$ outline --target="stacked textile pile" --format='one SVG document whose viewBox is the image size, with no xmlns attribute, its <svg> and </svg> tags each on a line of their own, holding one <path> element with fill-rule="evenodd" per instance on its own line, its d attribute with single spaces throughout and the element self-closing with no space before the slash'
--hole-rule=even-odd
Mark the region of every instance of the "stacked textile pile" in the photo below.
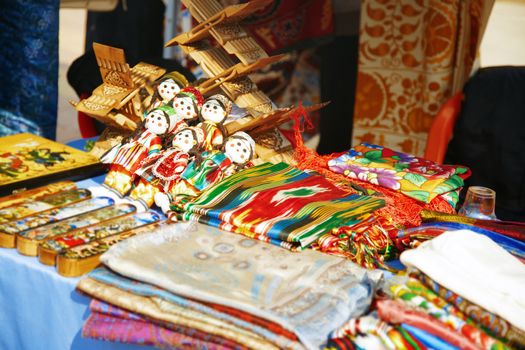
<svg viewBox="0 0 525 350">
<path fill-rule="evenodd" d="M 101 259 L 107 267 L 96 270 L 79 282 L 78 289 L 94 297 L 91 307 L 92 313 L 86 322 L 83 331 L 84 336 L 100 339 L 155 345 L 166 348 L 191 348 L 222 349 L 229 348 L 282 349 L 317 349 L 327 342 L 329 333 L 349 319 L 361 316 L 368 308 L 381 273 L 377 271 L 367 271 L 346 260 L 309 250 L 297 254 L 281 248 L 197 223 L 181 223 L 167 226 L 156 232 L 131 238 L 111 248 Z"/>
<path fill-rule="evenodd" d="M 365 344 L 375 344 L 375 349 L 496 349 L 525 348 L 525 301 L 522 296 L 525 285 L 525 266 L 490 239 L 469 230 L 447 232 L 401 255 L 402 262 L 409 267 L 409 275 L 393 277 L 381 288 L 385 295 L 375 303 L 376 310 L 367 316 L 351 320 L 334 332 L 328 347 L 336 349 L 354 349 Z"/>
<path fill-rule="evenodd" d="M 198 221 L 233 232 L 241 233 L 250 237 L 276 244 L 291 250 L 303 249 L 315 242 L 324 234 L 342 226 L 352 226 L 358 224 L 376 210 L 384 206 L 384 201 L 378 198 L 353 194 L 338 188 L 321 176 L 307 173 L 284 163 L 275 164 L 265 163 L 239 172 L 229 177 L 207 190 L 195 201 L 185 205 L 183 219 Z"/>
</svg>

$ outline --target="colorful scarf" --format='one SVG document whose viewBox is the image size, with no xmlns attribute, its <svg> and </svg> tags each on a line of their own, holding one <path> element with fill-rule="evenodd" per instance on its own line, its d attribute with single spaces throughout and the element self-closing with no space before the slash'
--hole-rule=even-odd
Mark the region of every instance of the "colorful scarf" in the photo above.
<svg viewBox="0 0 525 350">
<path fill-rule="evenodd" d="M 495 314 L 490 312 L 479 306 L 460 296 L 439 284 L 423 273 L 419 270 L 415 270 L 410 273 L 410 276 L 416 278 L 424 285 L 449 303 L 453 304 L 458 309 L 492 335 L 501 339 L 507 342 L 511 345 L 516 346 L 525 347 L 525 332 L 513 326 L 508 322 Z"/>
<path fill-rule="evenodd" d="M 351 317 L 357 317 L 364 313 L 370 303 L 374 287 L 381 273 L 365 270 L 347 260 L 309 250 L 296 253 L 214 228 L 195 223 L 185 223 L 166 226 L 163 230 L 131 238 L 113 247 L 101 257 L 101 261 L 117 273 L 165 288 L 173 293 L 204 302 L 219 304 L 242 310 L 277 323 L 294 332 L 305 346 L 312 349 L 317 348 L 326 342 L 330 332 Z"/>
<path fill-rule="evenodd" d="M 434 222 L 422 224 L 421 226 L 404 230 L 399 230 L 395 238 L 396 245 L 400 251 L 417 247 L 423 242 L 436 237 L 447 231 L 462 230 L 469 230 L 488 237 L 510 253 L 520 259 L 525 261 L 525 243 L 520 241 L 500 234 L 487 229 L 484 229 L 473 225 L 451 222 Z"/>
<path fill-rule="evenodd" d="M 237 309 L 227 307 L 222 305 L 207 303 L 201 303 L 169 292 L 163 289 L 118 275 L 105 268 L 100 268 L 90 273 L 89 277 L 92 279 L 130 293 L 148 298 L 155 297 L 185 309 L 192 310 L 199 312 L 215 319 L 220 320 L 254 333 L 282 348 L 301 348 L 296 336 L 292 333 L 278 324 Z"/>
<path fill-rule="evenodd" d="M 203 193 L 196 201 L 185 206 L 186 212 L 183 217 L 187 220 L 196 220 L 231 231 L 258 238 L 266 238 L 270 242 L 279 244 L 283 241 L 285 247 L 306 248 L 324 234 L 335 228 L 345 225 L 351 225 L 359 222 L 361 217 L 383 206 L 384 200 L 366 196 L 351 195 L 333 185 L 321 176 L 307 173 L 283 163 L 275 164 L 265 163 L 242 171 L 227 178 Z"/>
<path fill-rule="evenodd" d="M 189 329 L 161 323 L 157 324 L 142 316 L 107 303 L 101 300 L 93 299 L 90 304 L 90 308 L 91 314 L 86 321 L 82 329 L 82 336 L 100 340 L 142 345 L 151 345 L 162 348 L 203 349 L 215 349 L 219 350 L 234 349 L 241 349 L 240 345 L 225 340 L 212 335 Z"/>
<path fill-rule="evenodd" d="M 465 167 L 442 165 L 417 157 L 372 144 L 363 143 L 344 154 L 328 162 L 328 166 L 332 171 L 357 179 L 398 191 L 421 202 L 429 203 L 438 196 L 443 196 L 454 207 L 458 201 L 458 192 L 464 184 L 463 180 L 470 176 L 470 170 Z"/>
<path fill-rule="evenodd" d="M 509 237 L 525 242 L 525 223 L 517 222 L 494 220 L 485 220 L 472 218 L 459 215 L 438 212 L 425 210 L 421 212 L 421 217 L 423 222 L 452 222 L 470 225 L 490 230 Z"/>
<path fill-rule="evenodd" d="M 467 230 L 448 231 L 429 241 L 423 243 L 418 248 L 405 251 L 401 255 L 401 261 L 405 266 L 415 268 L 421 271 L 437 282 L 466 299 L 503 318 L 516 327 L 525 331 L 525 302 L 523 298 L 523 281 L 525 281 L 525 265 L 487 237 Z"/>
<path fill-rule="evenodd" d="M 229 343 L 235 342 L 247 348 L 276 350 L 279 348 L 267 341 L 245 330 L 196 312 L 192 310 L 179 307 L 156 297 L 143 297 L 97 281 L 90 278 L 86 278 L 79 283 L 78 288 L 84 292 L 94 297 L 115 305 L 116 306 L 142 315 L 157 324 L 163 324 L 168 325 L 189 335 L 189 330 L 194 329 L 203 334 L 207 333 L 212 335 L 217 339 L 223 339 Z"/>
<path fill-rule="evenodd" d="M 394 299 L 400 300 L 411 306 L 424 311 L 450 328 L 463 335 L 476 347 L 487 350 L 508 349 L 504 344 L 488 335 L 472 324 L 467 322 L 468 318 L 452 305 L 446 302 L 416 280 L 408 280 L 406 284 L 394 284 L 390 285 L 390 293 Z"/>
</svg>

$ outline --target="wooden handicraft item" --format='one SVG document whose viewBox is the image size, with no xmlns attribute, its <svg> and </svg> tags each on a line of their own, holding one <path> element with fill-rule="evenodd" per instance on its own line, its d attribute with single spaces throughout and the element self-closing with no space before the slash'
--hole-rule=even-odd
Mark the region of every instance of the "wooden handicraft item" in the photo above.
<svg viewBox="0 0 525 350">
<path fill-rule="evenodd" d="M 82 245 L 107 237 L 115 235 L 144 226 L 157 222 L 160 218 L 155 212 L 147 212 L 137 213 L 128 215 L 108 221 L 104 222 L 100 224 L 71 232 L 48 239 L 41 244 L 38 249 L 38 257 L 40 262 L 46 265 L 55 265 L 57 255 L 66 250 L 77 246 Z"/>
<path fill-rule="evenodd" d="M 77 180 L 97 175 L 103 172 L 102 166 L 96 157 L 90 154 L 32 134 L 24 133 L 0 138 L 0 195 L 7 195 L 20 188 L 31 188 L 56 181 L 60 179 Z"/>
<path fill-rule="evenodd" d="M 72 218 L 49 224 L 33 229 L 26 230 L 17 234 L 16 244 L 18 252 L 24 255 L 31 256 L 37 256 L 39 244 L 46 240 L 59 235 L 66 234 L 72 231 L 88 227 L 94 225 L 126 215 L 135 212 L 136 208 L 130 204 L 121 204 L 110 206 L 87 212 Z"/>
<path fill-rule="evenodd" d="M 92 117 L 113 128 L 124 131 L 133 131 L 142 120 L 142 115 L 146 109 L 141 98 L 140 90 L 166 73 L 164 69 L 153 65 L 141 62 L 132 68 L 127 64 L 123 50 L 94 42 L 93 47 L 102 78 L 103 84 L 95 89 L 90 97 L 77 103 L 70 102 L 76 109 Z"/>
<path fill-rule="evenodd" d="M 1 209 L 19 204 L 27 200 L 36 200 L 50 194 L 53 194 L 58 192 L 72 189 L 76 189 L 76 184 L 71 181 L 62 181 L 43 186 L 28 190 L 23 190 L 17 191 L 10 195 L 0 198 L 0 209 Z"/>
<path fill-rule="evenodd" d="M 56 267 L 59 274 L 66 277 L 77 277 L 87 273 L 97 267 L 100 263 L 99 257 L 108 250 L 111 246 L 128 238 L 141 234 L 152 232 L 162 224 L 157 222 L 118 234 L 110 236 L 81 245 L 69 248 L 59 254 L 56 260 Z"/>
<path fill-rule="evenodd" d="M 0 240 L 4 248 L 15 248 L 16 244 L 16 236 L 17 234 L 26 230 L 37 228 L 44 225 L 66 219 L 74 217 L 81 214 L 105 207 L 113 205 L 114 203 L 113 199 L 106 197 L 97 197 L 84 200 L 68 205 L 51 209 L 26 217 L 23 219 L 2 224 L 0 224 Z"/>
<path fill-rule="evenodd" d="M 11 221 L 18 220 L 37 213 L 50 209 L 74 203 L 91 197 L 90 191 L 85 189 L 73 189 L 64 191 L 48 195 L 37 200 L 27 200 L 22 203 L 2 209 L 0 211 L 0 225 Z"/>
</svg>

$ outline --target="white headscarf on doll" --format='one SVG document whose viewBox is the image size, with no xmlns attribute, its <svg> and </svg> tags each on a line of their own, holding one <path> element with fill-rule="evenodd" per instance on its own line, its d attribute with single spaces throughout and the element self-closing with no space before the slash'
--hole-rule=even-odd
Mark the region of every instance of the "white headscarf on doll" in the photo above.
<svg viewBox="0 0 525 350">
<path fill-rule="evenodd" d="M 232 162 L 238 165 L 243 165 L 249 162 L 254 157 L 255 153 L 255 143 L 253 139 L 245 132 L 240 131 L 233 134 L 227 138 L 224 148 L 224 152 Z"/>
</svg>

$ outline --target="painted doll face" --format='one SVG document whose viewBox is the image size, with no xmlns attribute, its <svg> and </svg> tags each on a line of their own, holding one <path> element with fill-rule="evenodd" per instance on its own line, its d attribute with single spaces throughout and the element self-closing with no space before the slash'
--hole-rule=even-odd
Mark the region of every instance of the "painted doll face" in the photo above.
<svg viewBox="0 0 525 350">
<path fill-rule="evenodd" d="M 174 98 L 176 94 L 180 92 L 180 88 L 178 84 L 172 79 L 167 79 L 162 82 L 161 82 L 157 88 L 157 90 L 160 96 L 163 100 L 164 101 L 170 101 Z"/>
<path fill-rule="evenodd" d="M 163 111 L 159 110 L 153 110 L 146 116 L 145 123 L 145 128 L 151 132 L 155 134 L 160 135 L 165 134 L 169 129 L 168 121 L 165 115 L 164 115 Z"/>
<path fill-rule="evenodd" d="M 187 129 L 186 129 L 177 133 L 174 138 L 172 143 L 173 147 L 180 149 L 186 152 L 188 152 L 196 145 L 196 141 L 193 134 L 191 130 Z"/>
<path fill-rule="evenodd" d="M 201 115 L 204 120 L 211 121 L 215 123 L 220 123 L 224 121 L 227 116 L 224 109 L 218 101 L 212 99 L 205 102 L 201 109 Z"/>
<path fill-rule="evenodd" d="M 192 119 L 196 117 L 198 112 L 195 108 L 193 101 L 190 97 L 176 97 L 173 103 L 173 106 L 178 116 L 184 119 Z"/>
<path fill-rule="evenodd" d="M 225 149 L 225 153 L 234 163 L 239 164 L 243 164 L 247 162 L 251 159 L 250 148 L 249 143 L 245 140 L 237 138 L 230 138 L 226 140 Z"/>
</svg>

